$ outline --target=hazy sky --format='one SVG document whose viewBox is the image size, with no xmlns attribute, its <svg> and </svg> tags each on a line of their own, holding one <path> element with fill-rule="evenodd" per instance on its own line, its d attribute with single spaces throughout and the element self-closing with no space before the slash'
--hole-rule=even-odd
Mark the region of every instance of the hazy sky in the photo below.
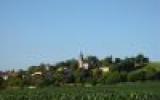
<svg viewBox="0 0 160 100">
<path fill-rule="evenodd" d="M 86 55 L 96 55 L 101 58 L 111 54 L 116 57 L 134 56 L 139 53 L 143 53 L 148 56 L 153 60 L 160 60 L 160 44 L 158 43 L 160 40 L 160 0 L 0 0 L 0 69 L 3 70 L 15 68 L 17 69 L 22 68 L 26 68 L 30 65 L 37 65 L 43 62 L 52 64 L 58 61 L 64 60 L 70 58 L 77 57 L 81 49 Z"/>
</svg>

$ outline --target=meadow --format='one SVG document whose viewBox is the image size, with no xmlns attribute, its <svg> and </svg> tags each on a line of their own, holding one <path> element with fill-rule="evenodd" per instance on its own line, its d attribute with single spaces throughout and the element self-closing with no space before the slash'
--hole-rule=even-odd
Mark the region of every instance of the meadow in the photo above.
<svg viewBox="0 0 160 100">
<path fill-rule="evenodd" d="M 100 85 L 88 87 L 84 86 L 72 86 L 54 87 L 48 87 L 44 88 L 30 89 L 26 88 L 22 89 L 9 89 L 1 91 L 0 92 L 0 100 L 160 100 L 160 82 L 138 82 L 136 83 L 121 83 L 113 85 Z"/>
</svg>

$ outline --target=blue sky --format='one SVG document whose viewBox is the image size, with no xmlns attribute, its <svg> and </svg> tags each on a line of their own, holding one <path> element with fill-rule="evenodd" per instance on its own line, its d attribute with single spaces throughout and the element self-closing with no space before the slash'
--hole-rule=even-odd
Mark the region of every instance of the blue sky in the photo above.
<svg viewBox="0 0 160 100">
<path fill-rule="evenodd" d="M 111 54 L 116 57 L 134 56 L 139 53 L 143 53 L 151 58 L 151 60 L 160 60 L 160 47 L 159 43 L 160 37 L 160 0 L 1 0 L 0 3 L 0 69 L 3 70 L 16 68 L 17 69 L 22 68 L 26 68 L 31 65 L 37 65 L 41 63 L 50 63 L 52 64 L 59 61 L 75 57 L 76 58 L 81 50 L 87 55 L 96 55 L 101 58 Z"/>
</svg>

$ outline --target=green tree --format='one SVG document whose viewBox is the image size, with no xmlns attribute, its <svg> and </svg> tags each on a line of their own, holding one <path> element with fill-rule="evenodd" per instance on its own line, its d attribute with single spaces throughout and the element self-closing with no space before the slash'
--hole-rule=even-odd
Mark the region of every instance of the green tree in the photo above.
<svg viewBox="0 0 160 100">
<path fill-rule="evenodd" d="M 147 80 L 152 80 L 156 79 L 157 70 L 153 67 L 150 67 L 146 68 L 146 69 L 145 73 L 146 71 L 145 78 Z"/>
<path fill-rule="evenodd" d="M 38 66 L 30 66 L 28 70 L 29 73 L 31 74 L 38 71 L 45 72 L 47 71 L 47 65 L 46 65 L 42 63 L 43 64 L 41 64 Z"/>
<path fill-rule="evenodd" d="M 98 68 L 94 69 L 92 71 L 92 84 L 94 85 L 98 83 L 102 82 L 103 78 L 103 74 L 101 70 Z"/>
<path fill-rule="evenodd" d="M 108 76 L 106 78 L 106 83 L 108 84 L 112 84 L 116 83 L 121 82 L 121 74 L 119 72 L 115 71 L 116 72 L 112 72 L 108 73 Z"/>
<path fill-rule="evenodd" d="M 139 71 L 134 71 L 129 73 L 128 76 L 128 81 L 134 82 L 139 81 L 144 81 L 145 79 L 145 73 L 146 75 L 145 71 L 141 70 L 137 70 Z"/>
<path fill-rule="evenodd" d="M 115 58 L 115 62 L 113 63 L 117 64 L 121 63 L 121 58 Z"/>
<path fill-rule="evenodd" d="M 7 85 L 10 87 L 22 87 L 23 86 L 23 82 L 21 78 L 17 77 L 14 77 L 10 76 L 7 81 Z"/>
<path fill-rule="evenodd" d="M 5 86 L 5 81 L 1 76 L 0 78 L 0 89 L 4 88 Z"/>
<path fill-rule="evenodd" d="M 56 86 L 60 86 L 64 84 L 64 73 L 63 75 L 64 71 L 64 70 L 60 72 L 56 72 L 53 77 L 54 79 L 54 83 Z"/>
<path fill-rule="evenodd" d="M 75 82 L 77 83 L 81 83 L 84 84 L 86 82 L 90 81 L 91 75 L 91 74 L 90 70 L 80 69 L 78 69 L 74 71 Z"/>
<path fill-rule="evenodd" d="M 89 67 L 92 68 L 97 68 L 101 66 L 100 64 L 101 64 L 99 60 L 96 56 L 88 56 L 87 59 L 88 64 L 89 62 Z"/>
<path fill-rule="evenodd" d="M 122 61 L 120 62 L 122 63 L 119 63 L 115 64 L 110 67 L 111 71 L 116 71 L 123 72 L 124 71 L 129 72 L 135 70 L 135 64 L 133 59 L 131 58 L 127 58 Z"/>
<path fill-rule="evenodd" d="M 144 66 L 144 64 L 150 63 L 149 62 L 149 58 L 146 57 L 142 54 L 138 54 L 140 55 L 137 55 L 135 59 L 136 60 L 136 64 L 137 63 Z"/>
<path fill-rule="evenodd" d="M 71 68 L 72 69 L 77 69 L 78 67 L 78 61 L 75 59 L 72 59 L 68 60 L 65 62 L 67 67 Z"/>
<path fill-rule="evenodd" d="M 112 64 L 113 63 L 112 56 L 108 56 L 110 57 L 107 57 L 101 60 L 102 65 L 104 66 L 108 66 Z"/>
</svg>

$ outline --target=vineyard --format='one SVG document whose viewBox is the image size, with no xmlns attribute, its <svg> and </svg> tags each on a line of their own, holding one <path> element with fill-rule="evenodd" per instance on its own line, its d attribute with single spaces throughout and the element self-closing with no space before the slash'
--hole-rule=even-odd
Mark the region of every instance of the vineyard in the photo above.
<svg viewBox="0 0 160 100">
<path fill-rule="evenodd" d="M 149 84 L 145 84 L 144 86 L 141 82 L 141 84 L 128 85 L 127 83 L 126 85 L 122 84 L 109 86 L 102 86 L 88 87 L 80 86 L 72 87 L 74 86 L 56 87 L 50 87 L 38 89 L 16 89 L 1 91 L 0 94 L 0 100 L 160 100 L 160 87 L 159 83 Z"/>
</svg>

